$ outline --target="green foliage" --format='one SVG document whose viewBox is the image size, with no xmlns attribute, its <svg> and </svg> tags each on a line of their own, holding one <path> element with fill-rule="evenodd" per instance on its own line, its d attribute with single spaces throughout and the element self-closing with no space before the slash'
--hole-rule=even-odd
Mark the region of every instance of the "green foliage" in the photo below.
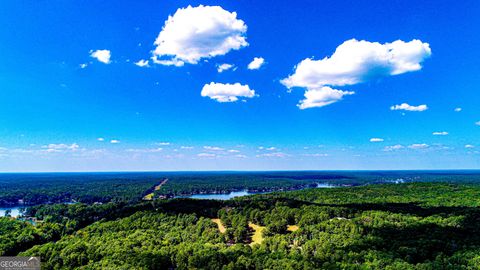
<svg viewBox="0 0 480 270">
<path fill-rule="evenodd" d="M 480 265 L 480 186 L 433 183 L 396 184 L 328 189 L 315 189 L 250 196 L 224 202 L 177 199 L 130 205 L 106 205 L 101 209 L 88 208 L 94 206 L 52 206 L 35 210 L 37 215 L 50 218 L 49 224 L 64 228 L 68 223 L 72 233 L 67 233 L 58 241 L 35 246 L 19 254 L 41 256 L 45 269 L 294 269 L 478 269 Z M 249 222 L 265 227 L 263 243 L 256 245 L 248 245 L 251 240 L 251 232 L 248 227 Z M 21 235 L 22 231 L 37 230 L 34 226 L 15 225 L 11 231 L 17 231 L 16 235 Z M 211 221 L 211 217 L 219 217 L 227 229 L 226 233 L 220 233 L 216 224 Z M 287 225 L 296 225 L 300 228 L 293 232 L 287 231 Z M 99 219 L 88 219 L 89 212 L 96 216 L 106 215 Z"/>
</svg>

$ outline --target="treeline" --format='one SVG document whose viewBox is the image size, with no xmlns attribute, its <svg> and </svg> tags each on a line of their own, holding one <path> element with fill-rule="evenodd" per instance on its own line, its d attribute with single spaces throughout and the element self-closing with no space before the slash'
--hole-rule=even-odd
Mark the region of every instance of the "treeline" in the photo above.
<svg viewBox="0 0 480 270">
<path fill-rule="evenodd" d="M 140 200 L 148 189 L 152 188 L 155 184 L 159 183 L 161 179 L 152 176 L 139 174 L 84 174 L 66 173 L 64 174 L 8 174 L 0 175 L 0 206 L 49 204 L 71 202 L 75 201 L 84 203 L 107 202 L 132 202 Z"/>
<path fill-rule="evenodd" d="M 100 220 L 64 236 L 58 241 L 36 246 L 20 254 L 27 256 L 41 256 L 46 269 L 273 269 L 480 269 L 480 211 L 477 207 L 480 202 L 480 187 L 474 185 L 428 184 L 378 185 L 352 188 L 318 189 L 250 196 L 224 202 L 193 200 L 188 199 L 156 201 L 136 205 L 129 216 Z M 50 208 L 36 214 L 50 216 L 51 224 L 62 224 L 63 217 L 75 217 L 75 210 Z M 262 244 L 250 245 L 253 232 L 248 223 L 264 228 Z M 227 231 L 221 233 L 211 218 L 220 218 Z"/>
</svg>

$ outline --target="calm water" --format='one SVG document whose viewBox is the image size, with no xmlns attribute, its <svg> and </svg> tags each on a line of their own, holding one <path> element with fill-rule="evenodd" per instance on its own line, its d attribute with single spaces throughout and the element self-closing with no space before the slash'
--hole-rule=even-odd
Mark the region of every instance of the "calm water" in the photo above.
<svg viewBox="0 0 480 270">
<path fill-rule="evenodd" d="M 20 207 L 10 207 L 0 208 L 0 217 L 6 216 L 5 215 L 6 211 L 9 210 L 11 211 L 10 215 L 13 217 L 17 217 L 20 216 L 21 213 L 20 210 L 22 207 L 18 206 Z"/>
<path fill-rule="evenodd" d="M 251 195 L 258 194 L 260 193 L 253 193 L 246 191 L 248 190 L 245 190 L 241 191 L 231 192 L 227 194 L 196 194 L 188 196 L 183 197 L 185 198 L 198 199 L 215 200 L 228 200 L 237 197 Z M 336 186 L 326 183 L 318 183 L 316 188 L 332 188 Z"/>
</svg>

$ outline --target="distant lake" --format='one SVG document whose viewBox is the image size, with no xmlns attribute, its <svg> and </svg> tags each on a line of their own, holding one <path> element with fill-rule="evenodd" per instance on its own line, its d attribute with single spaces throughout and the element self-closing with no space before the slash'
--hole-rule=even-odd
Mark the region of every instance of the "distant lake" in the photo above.
<svg viewBox="0 0 480 270">
<path fill-rule="evenodd" d="M 15 206 L 17 207 L 6 207 L 0 208 L 0 217 L 4 217 L 7 210 L 9 210 L 11 211 L 10 216 L 13 217 L 17 217 L 21 215 L 21 213 L 20 209 L 25 207 L 19 206 Z"/>
<path fill-rule="evenodd" d="M 237 191 L 231 192 L 227 194 L 220 194 L 216 193 L 206 194 L 196 194 L 188 196 L 179 196 L 182 198 L 200 199 L 209 200 L 228 200 L 237 197 L 245 196 L 249 195 L 262 194 L 269 193 L 271 192 L 259 193 L 255 193 L 249 192 L 246 190 L 242 190 L 244 191 Z M 317 188 L 332 188 L 337 186 L 326 183 L 318 183 L 316 187 Z"/>
</svg>

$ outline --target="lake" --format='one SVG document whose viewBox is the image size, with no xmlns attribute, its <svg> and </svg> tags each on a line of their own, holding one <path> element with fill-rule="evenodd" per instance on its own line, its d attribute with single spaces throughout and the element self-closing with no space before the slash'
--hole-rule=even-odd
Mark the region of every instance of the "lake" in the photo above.
<svg viewBox="0 0 480 270">
<path fill-rule="evenodd" d="M 16 217 L 20 216 L 21 212 L 20 209 L 24 207 L 20 206 L 17 206 L 15 207 L 4 207 L 0 208 L 0 217 L 4 217 L 7 210 L 9 210 L 11 211 L 10 215 L 12 216 L 10 217 Z"/>
<path fill-rule="evenodd" d="M 246 191 L 248 190 L 245 190 L 241 191 L 236 191 L 224 194 L 213 193 L 211 194 L 196 194 L 188 196 L 179 196 L 182 198 L 200 199 L 211 200 L 228 200 L 237 197 L 245 196 L 249 195 L 262 194 L 260 193 L 253 193 Z M 332 188 L 337 186 L 326 183 L 318 183 L 316 187 L 317 188 Z M 268 193 L 270 192 L 265 192 Z"/>
</svg>

